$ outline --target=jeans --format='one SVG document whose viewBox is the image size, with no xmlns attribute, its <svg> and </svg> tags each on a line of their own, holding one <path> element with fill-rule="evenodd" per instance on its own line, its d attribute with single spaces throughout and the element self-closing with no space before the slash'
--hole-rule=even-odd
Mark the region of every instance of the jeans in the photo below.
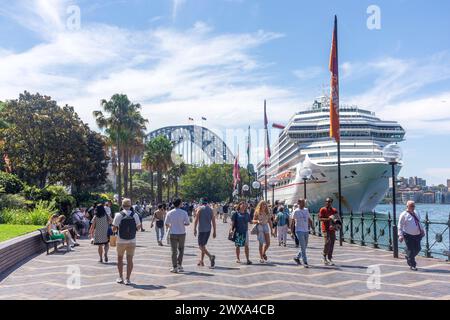
<svg viewBox="0 0 450 320">
<path fill-rule="evenodd" d="M 278 225 L 277 228 L 278 237 L 278 241 L 282 243 L 286 243 L 287 241 L 287 232 L 288 226 L 286 225 L 282 226 Z"/>
<path fill-rule="evenodd" d="M 296 231 L 296 233 L 295 233 L 299 241 L 300 245 L 300 249 L 297 256 L 299 260 L 300 259 L 303 259 L 304 264 L 308 264 L 307 259 L 306 250 L 308 243 L 309 236 L 309 232 Z"/>
<path fill-rule="evenodd" d="M 162 242 L 164 237 L 164 227 L 161 228 L 155 227 L 157 242 Z"/>
<path fill-rule="evenodd" d="M 328 231 L 323 233 L 324 241 L 324 249 L 323 254 L 324 258 L 327 257 L 328 257 L 329 260 L 331 260 L 333 256 L 334 246 L 336 238 L 336 235 L 334 231 Z"/>
<path fill-rule="evenodd" d="M 404 233 L 404 238 L 406 246 L 406 254 L 405 258 L 407 259 L 407 262 L 410 267 L 416 267 L 416 262 L 415 257 L 420 253 L 421 249 L 421 242 L 422 236 L 420 235 L 412 235 Z"/>
<path fill-rule="evenodd" d="M 186 234 L 170 234 L 170 239 L 172 254 L 172 264 L 174 268 L 177 268 L 178 266 L 182 266 Z"/>
</svg>

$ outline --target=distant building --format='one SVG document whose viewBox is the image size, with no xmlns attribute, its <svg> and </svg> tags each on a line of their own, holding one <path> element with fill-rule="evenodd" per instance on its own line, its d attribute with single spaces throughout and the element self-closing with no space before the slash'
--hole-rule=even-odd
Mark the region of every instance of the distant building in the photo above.
<svg viewBox="0 0 450 320">
<path fill-rule="evenodd" d="M 435 203 L 435 193 L 433 192 L 426 192 L 422 194 L 422 197 L 421 202 L 423 203 L 432 204 L 430 203 Z"/>
<path fill-rule="evenodd" d="M 450 179 L 447 179 L 447 184 L 448 192 L 450 192 Z"/>
</svg>

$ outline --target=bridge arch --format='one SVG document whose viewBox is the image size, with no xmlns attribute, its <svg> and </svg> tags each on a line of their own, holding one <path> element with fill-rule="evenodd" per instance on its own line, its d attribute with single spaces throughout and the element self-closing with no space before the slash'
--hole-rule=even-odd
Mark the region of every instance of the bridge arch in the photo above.
<svg viewBox="0 0 450 320">
<path fill-rule="evenodd" d="M 204 127 L 192 125 L 182 125 L 178 126 L 169 126 L 158 129 L 148 134 L 146 140 L 148 141 L 162 135 L 174 142 L 174 148 L 177 153 L 181 154 L 186 164 L 210 164 L 214 163 L 223 164 L 225 163 L 232 164 L 234 160 L 234 156 L 224 141 L 216 134 L 210 130 Z"/>
</svg>

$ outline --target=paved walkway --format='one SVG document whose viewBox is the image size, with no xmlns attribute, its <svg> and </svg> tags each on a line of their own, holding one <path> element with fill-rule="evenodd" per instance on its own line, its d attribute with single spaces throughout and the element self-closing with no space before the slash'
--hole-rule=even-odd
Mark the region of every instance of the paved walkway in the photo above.
<svg viewBox="0 0 450 320">
<path fill-rule="evenodd" d="M 168 246 L 160 247 L 156 245 L 154 228 L 150 232 L 149 222 L 145 222 L 146 231 L 138 234 L 138 246 L 135 258 L 135 267 L 132 278 L 133 286 L 118 285 L 114 282 L 117 277 L 115 250 L 110 251 L 110 263 L 103 265 L 99 263 L 96 248 L 83 239 L 76 252 L 48 255 L 43 254 L 21 266 L 0 283 L 0 299 L 204 299 L 400 299 L 450 299 L 450 263 L 441 260 L 418 258 L 419 272 L 414 272 L 409 270 L 404 259 L 393 259 L 391 252 L 346 244 L 342 247 L 335 246 L 335 267 L 322 266 L 321 260 L 322 238 L 310 236 L 309 255 L 310 269 L 296 266 L 292 259 L 297 250 L 290 239 L 287 247 L 279 247 L 275 238 L 268 253 L 270 264 L 259 265 L 257 242 L 255 236 L 251 236 L 250 249 L 251 258 L 254 264 L 250 266 L 235 264 L 234 244 L 227 240 L 227 232 L 229 224 L 218 223 L 218 236 L 216 240 L 210 240 L 210 251 L 217 256 L 216 269 L 212 270 L 207 267 L 197 267 L 198 251 L 191 227 L 189 227 L 184 262 L 185 274 L 170 274 L 170 250 Z M 370 270 L 380 269 L 380 287 L 376 289 L 376 281 L 369 281 L 372 285 L 368 287 L 367 282 L 371 275 Z M 81 278 L 79 289 L 76 282 L 71 282 L 71 273 L 80 269 Z M 67 282 L 76 288 L 68 288 Z M 367 268 L 374 265 L 375 269 Z"/>
</svg>

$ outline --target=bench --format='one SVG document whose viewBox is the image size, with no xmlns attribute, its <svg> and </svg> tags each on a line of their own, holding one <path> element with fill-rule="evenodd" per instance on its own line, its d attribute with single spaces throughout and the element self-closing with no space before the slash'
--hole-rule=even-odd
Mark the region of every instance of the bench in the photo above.
<svg viewBox="0 0 450 320">
<path fill-rule="evenodd" d="M 49 253 L 49 247 L 52 246 L 54 247 L 54 252 L 57 252 L 58 250 L 58 244 L 65 242 L 62 239 L 50 240 L 50 237 L 48 233 L 47 228 L 46 228 L 39 229 L 39 233 L 40 231 L 42 241 L 46 244 L 46 248 L 47 256 Z"/>
</svg>

